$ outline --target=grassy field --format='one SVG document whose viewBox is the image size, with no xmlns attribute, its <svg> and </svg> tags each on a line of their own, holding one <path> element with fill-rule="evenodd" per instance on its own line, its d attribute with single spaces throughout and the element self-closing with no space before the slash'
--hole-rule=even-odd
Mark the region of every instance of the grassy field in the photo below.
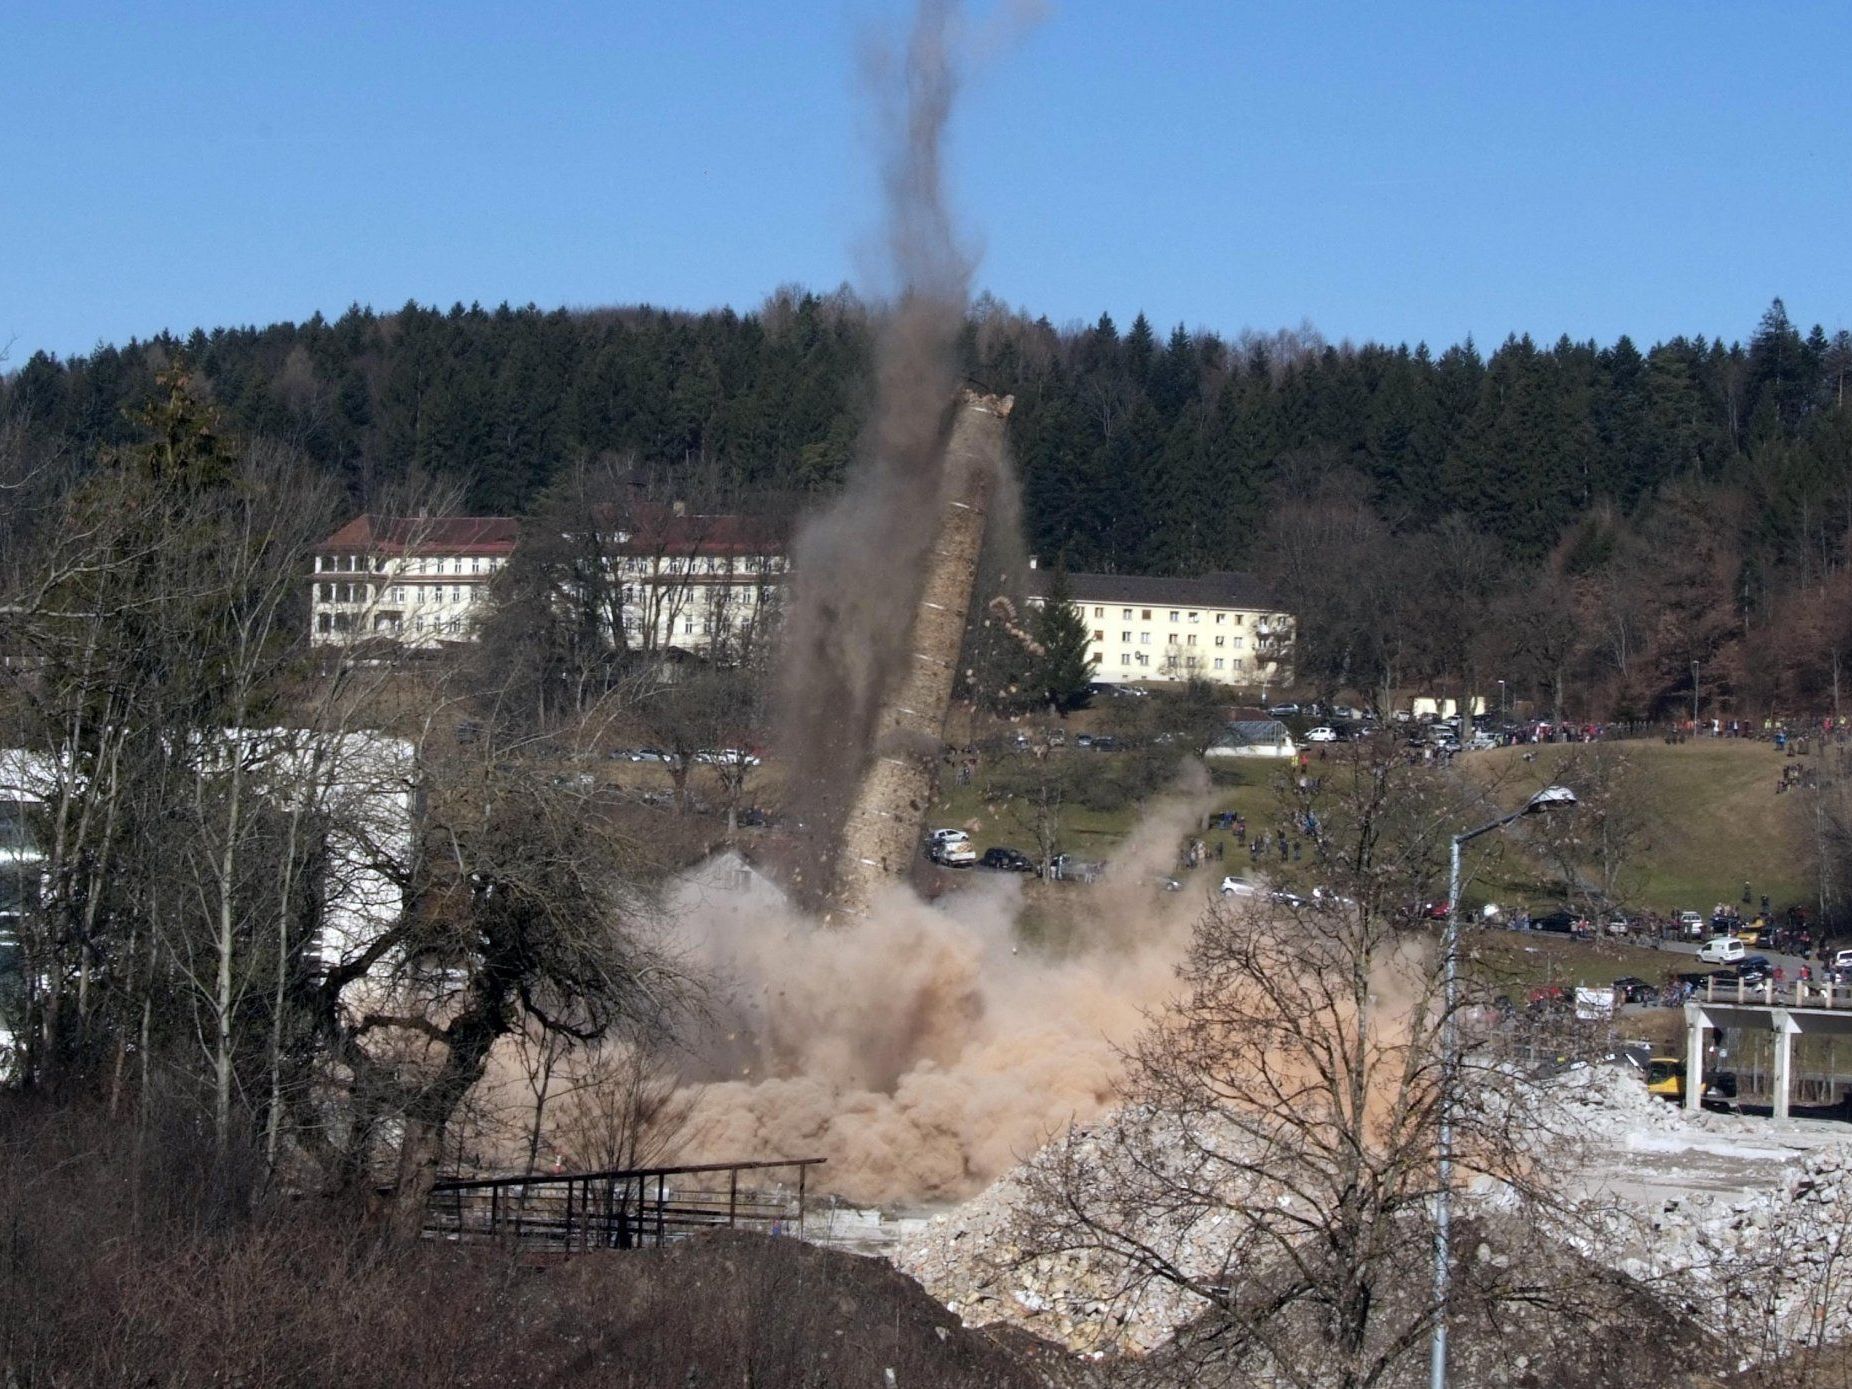
<svg viewBox="0 0 1852 1389">
<path fill-rule="evenodd" d="M 943 784 L 931 812 L 931 825 L 965 828 L 979 852 L 994 846 L 1011 846 L 1033 855 L 1036 847 L 1033 827 L 1022 813 L 1005 804 L 986 804 L 981 773 L 970 785 Z M 1214 773 L 1210 812 L 1233 811 L 1243 816 L 1251 827 L 1271 825 L 1278 817 L 1278 795 L 1273 782 L 1282 773 L 1276 768 L 1253 765 Z M 1104 858 L 1144 813 L 1142 805 L 1130 804 L 1108 811 L 1095 810 L 1072 802 L 1062 808 L 1060 848 L 1086 858 Z M 1214 829 L 1200 835 L 1212 856 L 1220 843 L 1230 867 L 1247 861 L 1247 853 L 1230 835 Z M 1079 759 L 1118 756 L 1077 749 L 1065 755 Z"/>
<path fill-rule="evenodd" d="M 1709 909 L 1717 901 L 1738 902 L 1746 880 L 1756 900 L 1766 893 L 1777 908 L 1813 900 L 1816 891 L 1812 844 L 1812 793 L 1775 793 L 1784 756 L 1767 744 L 1718 739 L 1671 746 L 1654 740 L 1600 745 L 1601 756 L 1624 758 L 1623 794 L 1634 807 L 1641 830 L 1627 881 L 1631 906 L 1662 912 Z M 1488 788 L 1494 802 L 1515 804 L 1542 783 L 1560 780 L 1573 783 L 1590 755 L 1581 745 L 1554 745 L 1473 754 L 1458 761 L 1460 773 Z M 1034 852 L 1034 834 L 1026 819 L 1006 805 L 984 802 L 981 772 L 971 785 L 946 784 L 930 815 L 934 825 L 956 825 L 970 832 L 979 850 L 1002 844 Z M 1487 840 L 1491 852 L 1477 864 L 1468 898 L 1539 905 L 1561 894 L 1539 862 L 1525 852 L 1520 834 Z M 1211 809 L 1239 811 L 1252 829 L 1270 829 L 1278 822 L 1278 768 L 1259 763 L 1217 772 Z M 1084 857 L 1104 858 L 1138 819 L 1139 805 L 1102 812 L 1070 803 L 1061 814 L 1061 848 Z M 1247 849 L 1217 830 L 1202 835 L 1212 854 L 1222 843 L 1230 871 L 1250 865 Z M 1076 749 L 1065 755 L 1077 758 L 1114 756 Z"/>
<path fill-rule="evenodd" d="M 1660 911 L 1707 910 L 1717 901 L 1738 902 L 1746 880 L 1757 898 L 1766 893 L 1777 908 L 1815 898 L 1810 792 L 1775 793 L 1784 757 L 1770 745 L 1742 740 L 1702 740 L 1677 746 L 1651 740 L 1602 746 L 1625 757 L 1627 794 L 1638 806 L 1643 828 L 1634 905 Z M 1577 764 L 1588 752 L 1573 744 L 1530 749 L 1499 749 L 1461 759 L 1463 773 L 1488 783 L 1502 782 L 1512 789 L 1507 801 L 1543 781 L 1574 781 Z M 1487 896 L 1529 897 L 1539 885 L 1518 853 L 1510 853 L 1503 874 L 1494 869 L 1483 885 Z M 1536 754 L 1533 763 L 1520 762 L 1526 751 Z"/>
</svg>

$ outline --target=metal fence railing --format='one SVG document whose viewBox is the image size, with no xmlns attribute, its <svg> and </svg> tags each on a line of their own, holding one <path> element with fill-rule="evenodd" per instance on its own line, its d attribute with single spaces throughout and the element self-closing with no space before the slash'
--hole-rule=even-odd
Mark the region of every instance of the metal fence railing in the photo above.
<svg viewBox="0 0 1852 1389">
<path fill-rule="evenodd" d="M 799 1159 L 657 1167 L 564 1174 L 536 1174 L 480 1179 L 449 1179 L 437 1181 L 427 1202 L 424 1232 L 428 1237 L 456 1241 L 505 1240 L 525 1246 L 564 1251 L 655 1246 L 710 1228 L 749 1228 L 769 1233 L 798 1232 L 803 1227 L 808 1169 L 825 1159 Z"/>
</svg>

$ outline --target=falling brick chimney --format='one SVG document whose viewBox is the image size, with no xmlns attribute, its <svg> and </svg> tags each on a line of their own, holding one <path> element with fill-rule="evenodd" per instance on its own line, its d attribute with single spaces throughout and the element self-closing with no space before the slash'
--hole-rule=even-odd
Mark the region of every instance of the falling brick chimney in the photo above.
<svg viewBox="0 0 1852 1389">
<path fill-rule="evenodd" d="M 907 661 L 877 715 L 872 759 L 862 774 L 844 823 L 835 869 L 835 902 L 839 911 L 851 917 L 863 914 L 881 882 L 905 878 L 919 849 L 942 748 L 945 725 L 983 545 L 987 511 L 1005 453 L 1004 428 L 1014 399 L 964 390 L 957 408 L 946 453 L 944 504 L 907 643 Z"/>
</svg>

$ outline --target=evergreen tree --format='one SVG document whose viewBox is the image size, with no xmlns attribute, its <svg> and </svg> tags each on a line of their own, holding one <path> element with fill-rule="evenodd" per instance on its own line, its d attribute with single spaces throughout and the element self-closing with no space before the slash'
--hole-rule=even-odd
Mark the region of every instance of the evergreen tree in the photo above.
<svg viewBox="0 0 1852 1389">
<path fill-rule="evenodd" d="M 1063 716 L 1085 705 L 1097 662 L 1088 654 L 1089 636 L 1082 612 L 1072 601 L 1065 556 L 1055 564 L 1046 598 L 1037 616 L 1035 634 L 1040 650 L 1033 672 L 1034 686 L 1048 706 Z"/>
</svg>

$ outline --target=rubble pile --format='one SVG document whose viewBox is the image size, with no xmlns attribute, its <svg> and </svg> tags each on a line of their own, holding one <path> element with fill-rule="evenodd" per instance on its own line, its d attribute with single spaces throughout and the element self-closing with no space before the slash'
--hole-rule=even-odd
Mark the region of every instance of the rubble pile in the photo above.
<svg viewBox="0 0 1852 1389">
<path fill-rule="evenodd" d="M 1030 1257 L 1021 1243 L 1036 1214 L 1026 1163 L 960 1207 L 936 1215 L 900 1244 L 893 1261 L 970 1326 L 1004 1322 L 1078 1351 L 1123 1350 L 1144 1353 L 1160 1345 L 1202 1311 L 1200 1302 L 1168 1284 L 1148 1283 L 1130 1295 L 1123 1291 L 1124 1266 L 1103 1252 L 1081 1251 Z M 1165 1252 L 1189 1266 L 1189 1250 L 1173 1247 Z"/>
<path fill-rule="evenodd" d="M 1648 1092 L 1638 1071 L 1624 1065 L 1577 1066 L 1534 1090 L 1544 1112 L 1539 1121 L 1554 1135 L 1586 1143 L 1621 1144 L 1642 1131 L 1671 1133 L 1687 1128 L 1687 1120 L 1676 1106 Z"/>
<path fill-rule="evenodd" d="M 1638 1072 L 1622 1066 L 1578 1067 L 1538 1084 L 1507 1089 L 1503 1100 L 1535 1118 L 1540 1155 L 1575 1170 L 1588 1187 L 1566 1192 L 1578 1209 L 1558 1232 L 1558 1244 L 1635 1279 L 1642 1293 L 1758 1357 L 1811 1341 L 1852 1336 L 1852 1142 L 1832 1141 L 1807 1152 L 1775 1125 L 1734 1115 L 1691 1114 L 1647 1093 Z M 1160 1347 L 1203 1310 L 1200 1301 L 1155 1279 L 1126 1293 L 1124 1265 L 1096 1250 L 1030 1257 L 1024 1247 L 1037 1218 L 1031 1160 L 974 1199 L 927 1221 L 901 1241 L 894 1261 L 969 1325 L 1007 1323 L 1077 1350 L 1144 1353 Z M 1158 1215 L 1139 1236 L 1193 1276 L 1215 1282 L 1234 1232 L 1211 1218 L 1171 1227 Z M 1730 1180 L 1721 1191 L 1679 1187 L 1677 1197 L 1601 1181 L 1600 1169 L 1623 1178 L 1640 1164 L 1663 1163 L 1672 1154 L 1716 1163 Z M 1079 1140 L 1088 1147 L 1121 1142 L 1128 1127 L 1151 1139 L 1156 1127 L 1121 1114 L 1098 1123 Z M 1498 1191 L 1478 1192 L 1488 1213 L 1501 1204 Z"/>
<path fill-rule="evenodd" d="M 1720 1334 L 1772 1354 L 1852 1336 L 1852 1142 L 1817 1148 L 1793 1164 L 1784 1182 L 1772 1190 L 1740 1194 L 1696 1192 L 1639 1217 L 1631 1247 L 1618 1249 L 1615 1265 Z"/>
</svg>

